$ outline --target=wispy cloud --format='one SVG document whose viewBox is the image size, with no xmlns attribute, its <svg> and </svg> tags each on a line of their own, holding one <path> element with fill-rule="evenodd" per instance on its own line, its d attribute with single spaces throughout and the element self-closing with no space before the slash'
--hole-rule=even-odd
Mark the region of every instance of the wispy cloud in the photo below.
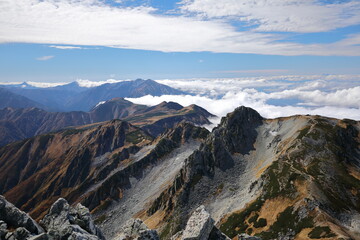
<svg viewBox="0 0 360 240">
<path fill-rule="evenodd" d="M 276 74 L 288 72 L 290 70 L 284 69 L 254 69 L 252 70 L 239 70 L 221 71 L 216 71 L 216 73 L 241 73 L 258 74 Z"/>
<path fill-rule="evenodd" d="M 73 46 L 69 46 L 55 45 L 51 45 L 48 47 L 53 48 L 66 50 L 79 49 L 83 49 L 83 47 Z"/>
<path fill-rule="evenodd" d="M 325 1 L 313 0 L 244 0 L 240 1 L 228 0 L 183 0 L 181 9 L 186 12 L 190 13 L 194 13 L 201 17 L 212 18 L 228 17 L 233 20 L 236 19 L 241 22 L 254 26 L 256 31 L 264 31 L 268 32 L 272 31 L 289 32 L 323 32 L 353 25 L 360 24 L 360 1 L 330 1 L 326 3 Z"/>
<path fill-rule="evenodd" d="M 222 1 L 212 0 L 206 0 L 184 1 L 182 7 L 185 14 L 167 15 L 158 14 L 153 7 L 117 7 L 109 5 L 105 1 L 95 0 L 82 1 L 64 0 L 55 1 L 51 0 L 2 0 L 0 4 L 2 11 L 0 18 L 0 43 L 11 42 L 41 43 L 53 46 L 66 45 L 56 48 L 67 49 L 77 49 L 81 46 L 102 46 L 172 52 L 186 52 L 203 51 L 233 53 L 244 53 L 286 55 L 315 55 L 326 56 L 331 55 L 360 56 L 360 37 L 356 34 L 350 35 L 343 39 L 332 43 L 320 43 L 304 44 L 287 40 L 285 35 L 272 33 L 272 31 L 283 31 L 306 32 L 326 31 L 355 24 L 360 24 L 359 1 L 347 1 L 343 3 L 320 5 L 314 0 L 274 0 L 268 1 L 262 0 L 256 1 L 244 0 L 244 7 L 239 5 L 240 1 L 226 0 Z M 258 27 L 248 30 L 238 30 L 227 17 L 249 26 L 252 22 Z M 199 18 L 199 14 L 205 14 L 206 18 Z"/>
<path fill-rule="evenodd" d="M 36 58 L 36 60 L 41 61 L 46 61 L 51 59 L 55 57 L 53 56 L 43 56 Z"/>
<path fill-rule="evenodd" d="M 83 47 L 77 46 L 61 45 L 51 45 L 47 47 L 53 48 L 65 50 L 81 50 L 96 49 L 100 49 L 97 47 Z"/>
</svg>

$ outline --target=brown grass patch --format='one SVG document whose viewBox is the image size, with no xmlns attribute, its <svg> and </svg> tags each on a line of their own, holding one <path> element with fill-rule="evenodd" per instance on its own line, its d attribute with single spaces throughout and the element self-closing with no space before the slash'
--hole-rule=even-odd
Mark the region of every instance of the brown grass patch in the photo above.
<svg viewBox="0 0 360 240">
<path fill-rule="evenodd" d="M 309 239 L 308 234 L 311 232 L 312 228 L 305 228 L 303 229 L 302 229 L 300 233 L 299 233 L 295 236 L 294 240 L 307 240 Z"/>
<path fill-rule="evenodd" d="M 252 228 L 254 229 L 254 233 L 257 233 L 268 230 L 270 226 L 274 224 L 277 220 L 278 215 L 282 212 L 288 207 L 293 205 L 294 201 L 290 200 L 291 199 L 280 197 L 276 197 L 278 198 L 271 199 L 266 200 L 259 212 L 259 218 L 265 218 L 267 222 L 267 226 L 258 229 L 256 228 Z"/>
</svg>

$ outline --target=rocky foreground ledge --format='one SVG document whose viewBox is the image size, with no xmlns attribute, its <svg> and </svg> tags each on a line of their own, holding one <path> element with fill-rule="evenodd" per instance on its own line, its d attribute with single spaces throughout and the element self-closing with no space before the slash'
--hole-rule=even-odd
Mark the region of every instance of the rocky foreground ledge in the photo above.
<svg viewBox="0 0 360 240">
<path fill-rule="evenodd" d="M 2 196 L 0 196 L 0 240 L 23 240 L 27 239 L 34 240 L 56 240 L 60 239 L 85 240 L 104 240 L 103 234 L 101 232 L 95 225 L 88 209 L 80 204 L 78 204 L 74 207 L 71 207 L 65 199 L 61 198 L 54 203 L 50 209 L 48 214 L 40 221 L 40 225 L 27 214 L 20 210 L 10 203 Z"/>
<path fill-rule="evenodd" d="M 0 195 L 0 240 L 62 240 L 66 239 L 73 240 L 105 240 L 101 230 L 95 225 L 88 209 L 80 204 L 78 204 L 74 207 L 70 206 L 65 199 L 60 198 L 53 204 L 48 213 L 40 222 L 40 225 L 27 214 L 16 207 Z M 214 225 L 215 221 L 211 218 L 210 214 L 206 211 L 204 206 L 200 206 L 193 212 L 186 225 L 185 229 L 175 234 L 170 240 L 231 240 L 224 234 Z M 115 240 L 161 240 L 156 230 L 149 229 L 140 219 L 130 219 L 125 224 Z M 258 238 L 245 235 L 239 235 L 237 239 L 252 240 L 257 240 Z"/>
</svg>

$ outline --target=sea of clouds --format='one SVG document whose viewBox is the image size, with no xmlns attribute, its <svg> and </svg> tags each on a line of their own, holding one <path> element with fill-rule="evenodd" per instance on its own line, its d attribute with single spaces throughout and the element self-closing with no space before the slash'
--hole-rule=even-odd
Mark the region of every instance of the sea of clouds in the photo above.
<svg viewBox="0 0 360 240">
<path fill-rule="evenodd" d="M 158 82 L 187 92 L 192 94 L 186 95 L 180 95 L 146 96 L 138 98 L 127 98 L 128 100 L 139 104 L 154 105 L 166 101 L 173 101 L 185 106 L 192 104 L 196 104 L 206 109 L 210 112 L 219 117 L 212 119 L 215 124 L 219 122 L 221 117 L 232 111 L 237 107 L 242 105 L 253 108 L 259 112 L 263 117 L 270 118 L 300 114 L 320 115 L 342 119 L 345 118 L 360 120 L 360 75 L 312 75 L 310 76 L 280 76 L 245 78 L 219 79 L 173 79 L 155 80 Z"/>
</svg>

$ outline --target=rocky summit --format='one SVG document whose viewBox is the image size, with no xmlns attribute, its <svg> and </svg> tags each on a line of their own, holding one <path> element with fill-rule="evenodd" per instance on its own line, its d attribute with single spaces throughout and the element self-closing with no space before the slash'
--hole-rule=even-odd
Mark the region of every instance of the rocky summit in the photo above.
<svg viewBox="0 0 360 240">
<path fill-rule="evenodd" d="M 329 118 L 320 116 L 300 115 L 271 119 L 265 119 L 253 109 L 241 106 L 223 117 L 219 125 L 210 132 L 203 128 L 184 122 L 167 127 L 163 133 L 154 138 L 146 129 L 119 120 L 91 125 L 35 137 L 0 148 L 0 193 L 13 203 L 1 203 L 0 226 L 2 236 L 24 236 L 28 238 L 40 235 L 62 239 L 68 238 L 91 239 L 170 239 L 174 240 L 241 239 L 255 240 L 262 239 L 296 240 L 309 239 L 360 239 L 360 121 Z M 31 219 L 25 221 L 11 222 L 6 206 L 19 207 L 16 219 Z M 164 103 L 158 107 L 179 111 L 178 104 Z M 21 211 L 29 212 L 33 219 Z"/>
</svg>

